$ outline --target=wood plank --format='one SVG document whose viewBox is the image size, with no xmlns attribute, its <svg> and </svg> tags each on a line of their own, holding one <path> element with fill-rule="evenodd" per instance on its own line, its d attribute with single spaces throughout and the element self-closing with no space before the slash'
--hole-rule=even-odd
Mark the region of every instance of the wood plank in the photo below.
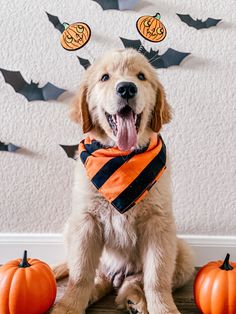
<svg viewBox="0 0 236 314">
<path fill-rule="evenodd" d="M 194 302 L 193 291 L 193 278 L 189 283 L 182 288 L 175 291 L 173 294 L 175 302 L 179 310 L 183 314 L 198 314 L 200 313 L 196 307 Z M 115 303 L 114 301 L 115 297 L 115 293 L 112 293 L 99 301 L 86 310 L 86 314 L 126 314 L 129 312 L 116 309 Z M 65 289 L 67 283 L 67 279 L 58 282 L 58 286 L 57 301 L 61 297 Z"/>
</svg>

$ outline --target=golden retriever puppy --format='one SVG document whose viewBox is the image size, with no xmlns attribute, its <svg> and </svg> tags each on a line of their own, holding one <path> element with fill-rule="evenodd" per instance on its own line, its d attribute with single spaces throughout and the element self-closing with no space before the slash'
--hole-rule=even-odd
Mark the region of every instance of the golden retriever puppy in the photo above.
<svg viewBox="0 0 236 314">
<path fill-rule="evenodd" d="M 65 229 L 65 241 L 67 252 L 67 263 L 58 267 L 55 272 L 64 276 L 69 268 L 69 284 L 63 297 L 52 310 L 53 314 L 75 313 L 82 314 L 88 306 L 110 292 L 113 288 L 117 289 L 116 303 L 119 308 L 128 309 L 130 313 L 155 314 L 179 314 L 172 297 L 172 290 L 185 284 L 190 278 L 193 272 L 193 262 L 191 253 L 187 245 L 176 237 L 176 230 L 172 210 L 172 198 L 170 184 L 170 169 L 168 155 L 156 180 L 146 189 L 141 201 L 137 201 L 138 191 L 152 172 L 145 176 L 138 183 L 133 179 L 140 176 L 139 168 L 149 167 L 145 154 L 157 148 L 154 155 L 158 155 L 158 149 L 164 149 L 165 144 L 159 135 L 162 125 L 171 121 L 171 112 L 162 86 L 158 80 L 156 71 L 148 62 L 144 56 L 132 49 L 111 52 L 96 62 L 87 69 L 78 94 L 73 105 L 71 115 L 73 120 L 81 125 L 84 133 L 89 136 L 80 146 L 78 159 L 76 165 L 73 195 L 73 210 Z M 95 176 L 97 159 L 91 159 L 87 163 L 87 147 L 93 147 L 96 157 L 101 156 L 97 163 L 104 163 L 104 155 L 114 154 L 122 162 L 115 180 L 110 181 L 113 175 L 109 166 L 101 178 L 108 177 L 102 184 L 107 185 L 104 189 L 91 182 L 91 171 Z M 130 191 L 122 200 L 126 205 L 120 207 L 105 194 L 121 197 L 122 193 L 123 176 L 129 181 L 129 177 L 134 177 L 129 185 Z M 133 163 L 126 174 L 127 161 L 130 157 Z M 127 202 L 136 192 L 135 201 L 131 205 Z M 156 168 L 155 162 L 152 167 L 154 172 Z M 121 183 L 116 185 L 116 180 Z"/>
</svg>

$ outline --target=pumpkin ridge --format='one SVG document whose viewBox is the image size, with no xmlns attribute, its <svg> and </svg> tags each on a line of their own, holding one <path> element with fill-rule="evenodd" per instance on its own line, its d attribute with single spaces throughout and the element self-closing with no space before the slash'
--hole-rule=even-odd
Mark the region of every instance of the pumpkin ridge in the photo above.
<svg viewBox="0 0 236 314">
<path fill-rule="evenodd" d="M 9 292 L 9 309 L 10 313 L 15 313 L 17 308 L 17 310 L 24 308 L 25 308 L 26 299 L 28 298 L 22 297 L 27 295 L 27 289 L 25 289 L 25 284 L 21 283 L 26 281 L 26 271 L 29 267 L 18 267 L 15 272 L 14 276 L 12 279 Z M 20 284 L 20 290 L 19 287 L 19 282 Z"/>
<path fill-rule="evenodd" d="M 228 300 L 229 302 L 229 306 L 230 310 L 232 307 L 232 312 L 231 310 L 230 314 L 234 314 L 234 312 L 233 312 L 236 302 L 236 294 L 234 290 L 235 288 L 236 276 L 236 272 L 234 271 L 230 272 L 227 272 L 228 280 L 229 296 Z"/>
<path fill-rule="evenodd" d="M 218 288 L 216 284 L 217 282 L 215 278 L 214 283 L 216 285 L 218 292 L 217 294 L 213 287 L 212 295 L 212 309 L 214 307 L 216 307 L 216 301 L 217 303 L 217 309 L 218 307 L 220 308 L 222 313 L 224 312 L 224 309 L 226 304 L 228 305 L 229 303 L 228 292 L 228 285 L 225 284 L 228 282 L 228 272 L 226 273 L 219 270 L 218 271 L 217 273 L 218 281 L 220 284 Z M 223 291 L 219 290 L 222 289 L 223 289 Z M 219 295 L 221 296 L 219 299 Z M 215 292 L 215 295 L 213 295 L 214 294 Z M 214 285 L 213 286 L 214 288 Z"/>
<path fill-rule="evenodd" d="M 45 278 L 47 278 L 47 284 L 50 284 L 50 288 L 49 290 L 51 291 L 49 291 L 51 299 L 51 302 L 54 302 L 56 295 L 56 288 L 55 290 L 56 285 L 56 281 L 54 275 L 51 269 L 48 265 L 42 265 L 43 267 L 41 268 L 41 273 L 44 273 Z M 51 276 L 49 276 L 48 270 L 50 270 L 51 272 Z M 44 267 L 45 266 L 47 266 L 47 268 Z"/>
<path fill-rule="evenodd" d="M 196 277 L 195 280 L 195 285 L 196 289 L 194 289 L 195 299 L 196 303 L 201 310 L 201 305 L 199 299 L 200 301 L 200 292 L 205 279 L 207 275 L 205 271 L 206 270 L 206 266 L 204 267 L 202 267 L 199 272 L 198 272 Z M 200 279 L 197 278 L 201 277 L 200 278 Z M 198 281 L 201 280 L 200 282 Z"/>
<path fill-rule="evenodd" d="M 211 292 L 212 288 L 214 285 L 215 280 L 218 275 L 218 272 L 216 268 L 215 273 L 213 269 L 209 271 L 208 276 L 209 274 L 214 272 L 214 276 L 215 277 L 211 278 L 211 288 L 209 289 L 210 291 L 210 307 L 211 309 L 213 304 L 214 306 L 215 299 L 214 301 L 213 294 Z"/>
<path fill-rule="evenodd" d="M 2 287 L 1 286 L 3 284 L 0 282 L 0 288 L 3 293 L 1 296 L 0 301 L 0 312 L 4 312 L 3 313 L 7 310 L 8 310 L 6 313 L 10 314 L 9 304 L 10 294 L 9 294 L 11 286 L 12 279 L 14 276 L 15 272 L 15 268 L 7 268 L 5 271 L 4 267 L 5 265 L 0 267 L 0 275 L 6 271 L 7 271 L 11 274 L 8 274 L 6 278 L 8 278 L 3 282 L 4 284 L 4 288 Z M 0 278 L 1 280 L 1 275 Z M 4 277 L 4 274 L 3 275 Z"/>
<path fill-rule="evenodd" d="M 46 286 L 45 284 L 45 279 L 42 285 L 43 276 L 41 276 L 41 269 L 36 266 L 37 267 L 32 268 L 30 272 L 28 272 L 29 280 L 26 282 L 31 282 L 36 280 L 35 278 L 37 277 L 37 287 L 36 285 L 31 287 L 29 287 L 32 295 L 32 304 L 39 303 L 38 300 L 42 300 L 46 298 L 45 297 L 46 294 L 48 297 L 48 281 Z M 40 306 L 38 309 L 39 312 L 43 313 L 48 309 L 51 304 L 48 303 L 50 303 L 48 299 L 46 305 L 45 304 L 45 299 L 44 301 L 44 302 L 40 302 Z M 29 314 L 35 314 L 33 313 L 35 312 L 31 313 Z"/>
<path fill-rule="evenodd" d="M 29 273 L 29 277 L 30 279 L 26 282 L 30 282 L 36 280 L 32 278 L 38 277 L 37 280 L 37 287 L 35 286 L 31 287 L 31 295 L 32 301 L 30 301 L 34 304 L 38 300 L 42 300 L 44 296 L 45 290 L 46 286 L 45 288 L 42 284 L 41 286 L 41 280 L 42 276 L 37 276 L 37 275 L 39 272 L 37 268 L 35 266 Z M 39 311 L 43 313 L 44 309 L 42 308 L 42 304 L 44 304 L 40 302 L 40 306 Z"/>
<path fill-rule="evenodd" d="M 212 276 L 214 274 L 213 278 L 214 277 L 216 277 L 218 270 L 219 269 L 215 268 L 211 270 L 210 269 L 210 273 L 212 273 L 210 278 L 211 278 L 210 282 L 209 280 L 210 285 L 207 286 L 208 292 L 207 296 L 205 296 L 206 300 L 208 298 L 210 305 L 210 309 L 212 305 L 212 295 L 210 294 L 214 281 L 212 280 Z M 210 313 L 209 308 L 209 304 L 207 304 L 207 312 L 205 307 L 202 303 L 201 300 L 203 300 L 204 299 L 202 295 L 201 294 L 203 291 L 203 287 L 205 283 L 205 280 L 204 280 L 199 288 L 200 292 L 199 298 L 200 300 L 200 308 L 204 314 L 204 312 Z M 207 271 L 207 276 L 209 276 L 209 274 Z"/>
<path fill-rule="evenodd" d="M 50 295 L 50 299 L 48 298 L 47 304 L 43 304 L 45 305 L 42 307 L 42 313 L 43 313 L 48 309 L 55 299 L 56 294 L 53 299 L 52 296 L 52 292 L 51 285 L 49 287 L 49 282 L 51 283 L 51 279 L 50 281 L 46 280 L 47 279 L 43 276 L 40 276 L 38 282 L 38 283 L 41 287 L 42 294 L 41 292 L 42 299 L 46 293 L 47 296 Z M 40 272 L 41 274 L 43 269 L 41 267 Z"/>
</svg>

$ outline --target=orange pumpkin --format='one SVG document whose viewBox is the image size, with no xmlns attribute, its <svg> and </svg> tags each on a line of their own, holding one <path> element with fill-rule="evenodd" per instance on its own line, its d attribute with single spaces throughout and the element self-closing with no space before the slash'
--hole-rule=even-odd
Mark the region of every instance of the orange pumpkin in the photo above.
<svg viewBox="0 0 236 314">
<path fill-rule="evenodd" d="M 202 313 L 207 314 L 236 314 L 236 263 L 229 263 L 229 259 L 230 255 L 228 253 L 224 261 L 217 261 L 211 262 L 201 268 L 196 277 L 194 284 L 194 294 L 195 302 L 197 306 Z"/>
<path fill-rule="evenodd" d="M 166 37 L 167 33 L 166 29 L 162 22 L 160 20 L 161 16 L 158 12 L 155 16 L 142 16 L 137 20 L 136 25 L 137 29 L 141 35 L 142 36 L 146 39 L 152 42 L 159 42 L 163 40 Z"/>
<path fill-rule="evenodd" d="M 63 25 L 65 29 L 61 36 L 61 44 L 64 49 L 72 51 L 75 50 L 82 48 L 89 40 L 91 35 L 91 31 L 89 26 L 85 23 L 80 22 L 69 25 L 68 23 L 63 23 Z"/>
<path fill-rule="evenodd" d="M 36 259 L 27 258 L 27 251 L 25 251 L 23 259 L 19 259 L 13 260 L 0 267 L 0 314 L 43 314 L 47 312 L 52 304 L 54 303 L 56 295 L 56 282 L 52 271 L 46 263 Z"/>
</svg>

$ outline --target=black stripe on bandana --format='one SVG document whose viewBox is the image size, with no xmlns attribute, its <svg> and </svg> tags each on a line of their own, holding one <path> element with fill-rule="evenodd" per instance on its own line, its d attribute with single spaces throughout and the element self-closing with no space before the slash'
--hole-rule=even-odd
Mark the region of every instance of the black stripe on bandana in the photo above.
<svg viewBox="0 0 236 314">
<path fill-rule="evenodd" d="M 165 167 L 166 159 L 166 148 L 164 143 L 162 140 L 162 148 L 158 155 L 150 162 L 147 166 L 136 178 L 123 192 L 121 192 L 115 200 L 113 200 L 111 204 L 122 214 L 135 205 L 135 201 L 149 188 L 150 182 L 154 181 L 160 171 Z"/>
<path fill-rule="evenodd" d="M 92 144 L 84 144 L 84 139 L 82 142 L 84 145 L 86 149 L 86 151 L 84 151 L 80 154 L 80 158 L 83 163 L 84 164 L 89 156 L 94 152 L 99 149 L 104 148 L 104 146 L 103 146 L 97 141 L 94 140 L 90 143 Z"/>
<path fill-rule="evenodd" d="M 134 152 L 133 152 L 128 155 L 115 157 L 108 161 L 95 175 L 91 180 L 95 186 L 96 186 L 99 190 L 102 186 L 116 170 L 117 170 L 125 163 L 132 158 L 135 154 Z"/>
</svg>

